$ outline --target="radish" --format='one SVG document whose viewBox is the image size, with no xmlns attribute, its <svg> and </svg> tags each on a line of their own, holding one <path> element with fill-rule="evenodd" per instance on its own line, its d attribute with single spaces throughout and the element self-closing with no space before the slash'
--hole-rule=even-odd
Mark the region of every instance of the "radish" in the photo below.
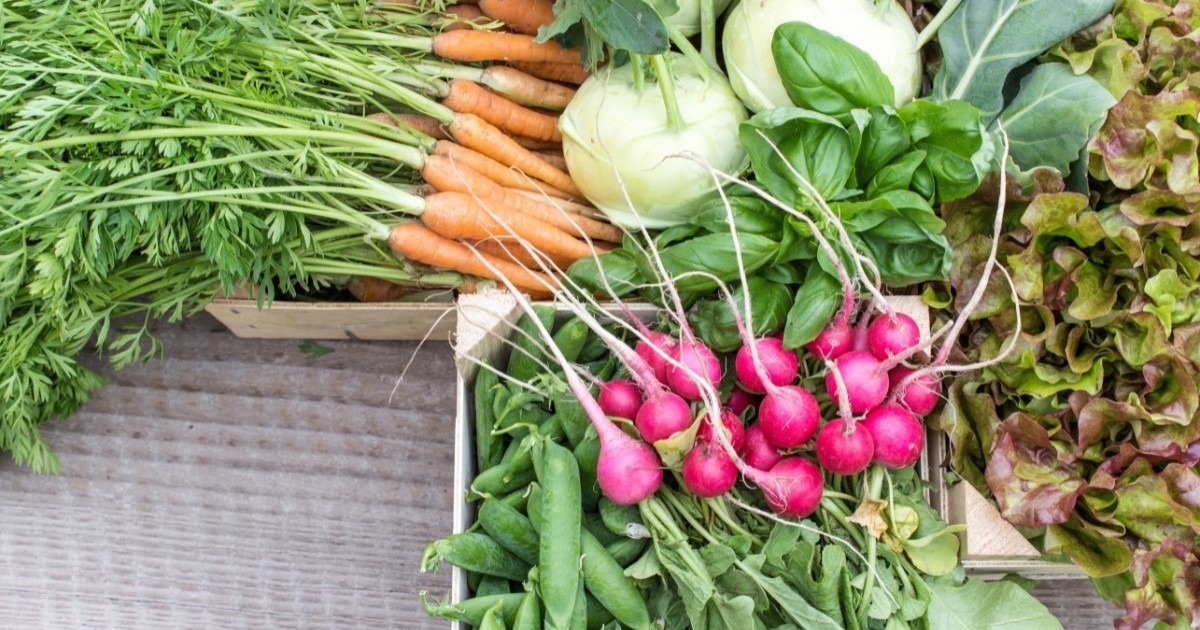
<svg viewBox="0 0 1200 630">
<path fill-rule="evenodd" d="M 690 427 L 694 418 L 689 403 L 676 394 L 664 390 L 651 395 L 641 406 L 635 417 L 635 425 L 642 439 L 649 444 L 668 438 Z"/>
<path fill-rule="evenodd" d="M 739 416 L 729 411 L 724 411 L 721 415 L 724 431 L 734 451 L 740 454 L 744 450 L 746 443 L 746 430 Z M 696 436 L 697 441 L 707 441 L 714 444 L 719 443 L 714 440 L 713 431 L 713 424 L 706 412 L 702 417 Z"/>
<path fill-rule="evenodd" d="M 691 338 L 680 341 L 673 355 L 679 365 L 671 364 L 667 369 L 667 383 L 675 393 L 689 400 L 700 400 L 703 396 L 702 383 L 716 389 L 721 381 L 722 371 L 721 364 L 711 349 L 695 338 Z"/>
<path fill-rule="evenodd" d="M 760 399 L 760 397 L 750 393 L 735 385 L 725 402 L 724 406 L 739 417 L 748 407 L 757 405 Z"/>
<path fill-rule="evenodd" d="M 787 385 L 795 380 L 798 372 L 798 359 L 795 353 L 784 349 L 781 338 L 768 337 L 752 341 L 759 360 L 764 368 L 771 383 L 777 386 Z M 767 387 L 758 375 L 754 360 L 754 353 L 747 345 L 743 345 L 738 351 L 735 358 L 735 372 L 742 387 L 747 391 L 760 394 L 767 392 Z"/>
<path fill-rule="evenodd" d="M 832 369 L 836 368 L 840 374 L 844 383 L 850 408 L 853 413 L 862 414 L 882 403 L 888 395 L 889 383 L 886 373 L 879 373 L 880 362 L 871 353 L 854 350 L 846 353 L 834 360 L 825 380 L 826 388 L 832 400 L 840 402 L 838 389 Z"/>
<path fill-rule="evenodd" d="M 806 345 L 806 349 L 814 355 L 822 359 L 835 359 L 851 349 L 854 337 L 853 330 L 848 321 L 837 318 L 818 334 L 816 338 Z"/>
<path fill-rule="evenodd" d="M 767 442 L 778 449 L 791 449 L 801 446 L 811 438 L 818 428 L 820 421 L 820 408 L 815 398 L 809 391 L 797 386 L 788 386 L 775 389 L 765 396 L 758 412 L 759 426 Z"/>
<path fill-rule="evenodd" d="M 920 329 L 913 318 L 903 313 L 896 312 L 889 315 L 885 314 L 877 317 L 870 323 L 866 333 L 866 342 L 871 353 L 879 360 L 883 361 L 894 355 L 898 355 L 905 350 L 920 343 L 921 339 Z"/>
<path fill-rule="evenodd" d="M 638 341 L 635 347 L 636 354 L 651 367 L 654 375 L 658 381 L 663 382 L 667 381 L 667 370 L 669 364 L 666 358 L 672 354 L 677 342 L 673 337 L 665 333 L 650 331 L 645 331 L 643 339 Z"/>
<path fill-rule="evenodd" d="M 784 457 L 781 453 L 764 438 L 761 425 L 755 424 L 745 430 L 745 442 L 743 459 L 748 466 L 755 469 L 765 471 L 769 470 Z"/>
<path fill-rule="evenodd" d="M 734 462 L 720 446 L 699 438 L 685 456 L 682 463 L 681 472 L 683 483 L 692 494 L 705 498 L 720 496 L 731 489 L 738 479 L 738 469 Z"/>
<path fill-rule="evenodd" d="M 782 516 L 793 518 L 803 518 L 811 514 L 818 506 L 823 495 L 823 478 L 820 468 L 810 460 L 802 457 L 793 456 L 784 458 L 777 463 L 767 472 L 751 469 L 744 472 L 748 479 L 760 487 L 772 511 Z"/>
<path fill-rule="evenodd" d="M 934 410 L 940 397 L 940 386 L 934 374 L 928 372 L 915 376 L 910 382 L 904 382 L 915 370 L 902 365 L 894 368 L 889 372 L 889 380 L 891 387 L 892 395 L 898 403 L 919 417 L 925 417 Z"/>
<path fill-rule="evenodd" d="M 895 405 L 885 405 L 872 410 L 863 420 L 862 424 L 870 433 L 875 446 L 873 460 L 889 468 L 903 468 L 911 465 L 918 460 L 924 446 L 924 429 L 919 419 L 907 410 Z"/>
<path fill-rule="evenodd" d="M 598 403 L 606 415 L 619 417 L 634 421 L 643 403 L 641 392 L 632 381 L 625 379 L 615 379 L 602 385 L 599 392 Z"/>
<path fill-rule="evenodd" d="M 831 421 L 823 426 L 818 433 L 815 444 L 816 456 L 822 468 L 837 475 L 852 475 L 863 471 L 869 466 L 874 455 L 874 443 L 870 431 L 852 421 L 848 423 L 839 418 Z"/>
</svg>

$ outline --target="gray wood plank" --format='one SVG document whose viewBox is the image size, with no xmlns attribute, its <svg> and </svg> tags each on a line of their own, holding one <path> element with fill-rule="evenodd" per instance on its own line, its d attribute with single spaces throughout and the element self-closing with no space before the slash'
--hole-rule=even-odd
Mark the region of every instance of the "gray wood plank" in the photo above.
<svg viewBox="0 0 1200 630">
<path fill-rule="evenodd" d="M 425 543 L 450 532 L 454 414 L 452 353 L 446 343 L 426 344 L 402 383 L 396 381 L 418 344 L 377 342 L 320 342 L 335 352 L 310 361 L 294 341 L 239 340 L 204 315 L 161 329 L 165 360 L 125 368 L 74 418 L 46 427 L 45 435 L 66 464 L 58 477 L 38 477 L 7 462 L 0 463 L 0 628 L 315 628 L 446 627 L 425 617 L 416 594 L 425 589 L 438 596 L 448 591 L 449 572 L 422 576 L 417 568 Z M 1119 610 L 1095 596 L 1086 581 L 1043 582 L 1035 592 L 1070 630 L 1108 629 Z"/>
</svg>

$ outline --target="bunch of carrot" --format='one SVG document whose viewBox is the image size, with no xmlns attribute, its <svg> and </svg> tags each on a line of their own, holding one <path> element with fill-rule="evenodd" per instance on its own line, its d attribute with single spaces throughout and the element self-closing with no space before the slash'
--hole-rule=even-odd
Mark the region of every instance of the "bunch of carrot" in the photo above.
<svg viewBox="0 0 1200 630">
<path fill-rule="evenodd" d="M 623 237 L 622 230 L 602 220 L 602 216 L 584 200 L 566 171 L 557 116 L 574 95 L 573 87 L 588 77 L 577 50 L 565 50 L 553 42 L 535 42 L 536 29 L 553 20 L 552 0 L 490 0 L 452 5 L 441 13 L 418 0 L 391 1 L 380 11 L 383 16 L 419 13 L 444 26 L 432 37 L 402 32 L 411 21 L 395 19 L 399 33 L 382 36 L 370 43 L 413 49 L 431 56 L 411 64 L 412 74 L 392 78 L 399 85 L 413 85 L 439 102 L 408 99 L 402 112 L 383 111 L 369 115 L 368 119 L 416 133 L 428 148 L 418 173 L 433 193 L 426 197 L 420 223 L 394 227 L 388 241 L 395 252 L 414 262 L 496 280 L 496 269 L 522 290 L 545 296 L 556 283 L 553 276 L 578 259 L 611 250 Z M 384 289 L 360 290 L 355 293 L 361 299 L 393 293 Z"/>
</svg>

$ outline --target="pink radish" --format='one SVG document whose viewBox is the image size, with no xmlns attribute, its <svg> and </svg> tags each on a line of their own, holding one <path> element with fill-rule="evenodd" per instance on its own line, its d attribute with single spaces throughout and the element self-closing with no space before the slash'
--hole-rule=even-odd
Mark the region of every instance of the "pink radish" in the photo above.
<svg viewBox="0 0 1200 630">
<path fill-rule="evenodd" d="M 773 337 L 752 340 L 759 359 L 771 383 L 777 386 L 787 385 L 795 380 L 798 372 L 798 360 L 795 353 L 784 349 L 781 339 Z M 745 390 L 755 393 L 766 393 L 767 387 L 758 375 L 754 360 L 754 355 L 748 346 L 744 345 L 738 350 L 735 359 L 735 372 L 740 383 Z"/>
<path fill-rule="evenodd" d="M 809 391 L 797 386 L 788 386 L 775 389 L 764 397 L 758 411 L 758 424 L 767 442 L 778 449 L 791 449 L 801 446 L 811 438 L 818 428 L 820 421 L 820 408 L 815 398 Z"/>
<path fill-rule="evenodd" d="M 755 469 L 765 471 L 769 470 L 784 457 L 779 451 L 768 442 L 763 435 L 761 425 L 755 424 L 745 430 L 745 445 L 743 459 L 748 466 Z"/>
<path fill-rule="evenodd" d="M 918 460 L 924 446 L 924 429 L 919 419 L 907 410 L 895 405 L 884 405 L 873 410 L 865 416 L 861 424 L 870 432 L 874 445 L 874 461 L 890 468 L 903 468 L 911 465 Z"/>
<path fill-rule="evenodd" d="M 867 344 L 871 353 L 879 360 L 883 361 L 908 349 L 920 343 L 921 339 L 920 329 L 913 318 L 903 313 L 895 312 L 890 315 L 884 314 L 877 316 L 870 324 L 867 331 Z"/>
<path fill-rule="evenodd" d="M 703 396 L 702 382 L 714 389 L 718 388 L 722 375 L 722 370 L 720 362 L 711 350 L 695 338 L 681 341 L 677 346 L 674 356 L 680 365 L 669 365 L 667 369 L 667 383 L 674 392 L 688 400 L 700 400 Z"/>
<path fill-rule="evenodd" d="M 599 393 L 598 402 L 605 415 L 634 420 L 643 403 L 641 392 L 632 381 L 625 379 L 615 379 L 602 385 Z"/>
<path fill-rule="evenodd" d="M 724 411 L 721 417 L 725 433 L 734 451 L 738 453 L 742 453 L 746 443 L 746 430 L 739 416 L 729 411 Z M 713 435 L 713 424 L 709 419 L 708 414 L 703 414 L 696 436 L 696 441 L 707 441 L 712 444 L 717 444 Z"/>
<path fill-rule="evenodd" d="M 806 345 L 806 349 L 814 355 L 822 359 L 834 359 L 850 350 L 853 343 L 853 329 L 848 322 L 839 318 L 830 322 L 828 326 L 819 333 L 815 339 Z"/>
<path fill-rule="evenodd" d="M 698 438 L 695 444 L 684 457 L 681 468 L 681 475 L 684 484 L 691 493 L 699 497 L 708 498 L 719 496 L 730 490 L 738 480 L 738 469 L 734 462 L 720 446 Z"/>
<path fill-rule="evenodd" d="M 635 417 L 635 425 L 642 439 L 649 444 L 665 439 L 690 427 L 694 419 L 690 405 L 682 398 L 676 394 L 663 390 L 653 394 L 642 404 Z"/>
<path fill-rule="evenodd" d="M 818 433 L 815 444 L 815 452 L 821 467 L 830 472 L 840 475 L 852 475 L 864 471 L 871 463 L 874 453 L 874 442 L 869 430 L 853 422 L 848 424 L 841 419 L 835 419 L 824 425 Z"/>
<path fill-rule="evenodd" d="M 833 361 L 844 383 L 850 408 L 854 414 L 862 414 L 879 405 L 887 397 L 889 385 L 887 375 L 879 372 L 880 362 L 869 353 L 855 350 L 842 355 Z M 833 401 L 841 403 L 836 381 L 831 369 L 825 380 L 826 388 Z"/>
<path fill-rule="evenodd" d="M 750 469 L 744 472 L 748 479 L 760 487 L 772 511 L 781 516 L 792 518 L 803 518 L 815 511 L 823 495 L 823 478 L 820 468 L 809 459 L 793 456 L 782 459 L 767 472 Z"/>
<path fill-rule="evenodd" d="M 868 332 L 867 321 L 864 315 L 864 320 L 858 323 L 853 329 L 851 345 L 851 351 L 864 352 L 869 352 Z"/>
<path fill-rule="evenodd" d="M 739 416 L 750 406 L 755 406 L 759 403 L 760 397 L 749 393 L 737 386 L 734 386 L 724 405 L 730 411 Z"/>
<path fill-rule="evenodd" d="M 924 417 L 930 414 L 936 406 L 940 397 L 940 387 L 935 375 L 929 372 L 919 374 L 907 383 L 903 382 L 915 371 L 905 366 L 898 366 L 889 371 L 889 380 L 892 390 L 892 394 L 898 403 L 919 417 Z"/>
<path fill-rule="evenodd" d="M 665 333 L 646 330 L 643 334 L 646 338 L 637 342 L 635 349 L 638 356 L 650 366 L 656 379 L 660 382 L 665 382 L 667 378 L 668 360 L 664 355 L 671 356 L 677 343 L 676 339 Z"/>
</svg>

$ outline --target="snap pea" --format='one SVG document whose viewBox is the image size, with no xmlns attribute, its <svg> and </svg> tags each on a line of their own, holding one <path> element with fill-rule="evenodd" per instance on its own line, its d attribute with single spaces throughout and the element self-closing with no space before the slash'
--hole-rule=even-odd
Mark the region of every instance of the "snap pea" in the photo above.
<svg viewBox="0 0 1200 630">
<path fill-rule="evenodd" d="M 589 617 L 588 612 L 587 594 L 582 579 L 577 583 L 575 599 L 573 603 L 572 614 L 569 620 L 569 626 L 570 630 L 587 630 Z"/>
<path fill-rule="evenodd" d="M 585 512 L 583 515 L 583 521 L 584 529 L 589 532 L 599 540 L 603 545 L 607 545 L 623 537 L 615 534 L 608 530 L 604 523 L 600 514 L 595 512 Z"/>
<path fill-rule="evenodd" d="M 535 482 L 530 485 L 529 490 L 529 496 L 527 502 L 527 514 L 534 528 L 539 534 L 542 530 L 542 498 L 543 494 L 541 486 Z"/>
<path fill-rule="evenodd" d="M 468 496 L 468 501 L 472 501 L 489 496 L 501 496 L 525 487 L 535 479 L 535 474 L 531 466 L 527 468 L 511 471 L 505 463 L 501 463 L 486 470 L 476 476 L 471 485 L 471 490 Z"/>
<path fill-rule="evenodd" d="M 581 493 L 581 503 L 585 510 L 596 511 L 600 496 L 600 492 L 596 473 L 600 450 L 600 442 L 594 431 L 589 431 L 586 437 L 574 448 L 574 454 L 580 471 Z"/>
<path fill-rule="evenodd" d="M 580 499 L 580 471 L 574 456 L 569 450 L 551 441 L 543 441 L 540 448 L 542 474 L 539 479 L 542 488 L 541 501 L 539 560 L 538 564 L 541 588 L 547 626 L 553 628 L 571 628 L 577 588 L 581 583 L 579 569 L 581 520 Z"/>
<path fill-rule="evenodd" d="M 462 622 L 474 626 L 479 626 L 488 611 L 499 603 L 502 605 L 502 616 L 506 623 L 510 623 L 515 617 L 518 609 L 526 596 L 525 593 L 494 595 L 483 597 L 474 597 L 455 604 L 444 602 L 429 603 L 424 592 L 420 597 L 427 614 L 445 619 Z"/>
<path fill-rule="evenodd" d="M 496 499 L 486 499 L 478 511 L 478 519 L 484 531 L 503 547 L 518 557 L 532 565 L 538 563 L 539 553 L 539 535 L 526 516 Z"/>
<path fill-rule="evenodd" d="M 536 322 L 526 313 L 518 321 L 512 338 L 514 346 L 505 372 L 515 380 L 527 382 L 535 377 L 542 369 L 538 362 L 546 355 L 542 349 L 541 338 Z M 556 311 L 554 307 L 546 305 L 534 305 L 533 309 L 542 325 L 548 330 L 552 327 Z"/>
<path fill-rule="evenodd" d="M 586 626 L 588 630 L 598 630 L 614 620 L 612 613 L 608 610 L 590 594 L 585 594 L 586 622 Z"/>
<path fill-rule="evenodd" d="M 570 391 L 556 395 L 554 399 L 555 414 L 571 446 L 575 447 L 584 439 L 587 429 L 592 425 L 581 404 Z"/>
<path fill-rule="evenodd" d="M 622 537 L 615 542 L 605 545 L 605 549 L 613 558 L 617 563 L 623 567 L 627 567 L 637 560 L 645 550 L 648 545 L 649 539 L 645 538 L 634 539 Z"/>
<path fill-rule="evenodd" d="M 504 578 L 493 576 L 482 576 L 478 585 L 471 590 L 475 596 L 483 596 L 501 594 L 506 594 L 511 592 L 510 581 Z"/>
<path fill-rule="evenodd" d="M 490 575 L 518 581 L 525 579 L 532 565 L 509 552 L 488 536 L 477 533 L 461 533 L 436 541 L 427 546 L 422 561 L 423 569 L 430 570 L 436 567 L 439 561 L 443 560 L 455 566 L 484 575 Z"/>
<path fill-rule="evenodd" d="M 504 606 L 503 602 L 497 602 L 494 606 L 486 611 L 484 617 L 478 626 L 478 630 L 508 630 L 503 618 L 503 614 Z"/>
<path fill-rule="evenodd" d="M 540 438 L 557 439 L 562 436 L 562 428 L 558 417 L 552 417 L 538 428 L 537 435 L 528 436 L 520 441 L 519 445 L 509 463 L 511 469 L 510 474 L 515 474 L 515 471 L 535 465 L 532 454 L 534 445 Z"/>
<path fill-rule="evenodd" d="M 517 612 L 512 626 L 514 630 L 541 630 L 542 626 L 542 615 L 540 598 L 533 592 L 529 592 Z"/>
<path fill-rule="evenodd" d="M 622 537 L 627 537 L 629 533 L 628 524 L 642 525 L 640 513 L 636 505 L 619 505 L 601 496 L 598 504 L 599 513 L 606 528 L 611 532 Z M 603 538 L 598 536 L 606 544 Z"/>
<path fill-rule="evenodd" d="M 491 368 L 490 363 L 485 361 L 478 371 L 474 385 L 474 421 L 477 470 L 485 470 L 499 462 L 503 448 L 502 440 L 492 433 L 495 417 L 492 411 L 493 388 L 500 385 L 499 377 Z"/>
<path fill-rule="evenodd" d="M 587 323 L 582 319 L 575 317 L 563 323 L 553 334 L 554 342 L 568 362 L 574 362 L 578 360 L 584 349 L 590 333 L 590 329 Z"/>
<path fill-rule="evenodd" d="M 584 581 L 588 591 L 621 623 L 635 630 L 645 630 L 651 628 L 651 619 L 643 598 L 638 590 L 634 580 L 624 574 L 624 568 L 614 559 L 607 552 L 597 539 L 585 530 L 581 535 L 582 563 Z"/>
<path fill-rule="evenodd" d="M 582 347 L 578 360 L 585 363 L 596 361 L 606 358 L 611 355 L 611 350 L 601 336 L 597 334 L 591 334 L 585 341 Z"/>
<path fill-rule="evenodd" d="M 513 491 L 503 496 L 500 500 L 506 505 L 520 512 L 524 513 L 527 509 L 528 495 L 528 486 Z"/>
</svg>

